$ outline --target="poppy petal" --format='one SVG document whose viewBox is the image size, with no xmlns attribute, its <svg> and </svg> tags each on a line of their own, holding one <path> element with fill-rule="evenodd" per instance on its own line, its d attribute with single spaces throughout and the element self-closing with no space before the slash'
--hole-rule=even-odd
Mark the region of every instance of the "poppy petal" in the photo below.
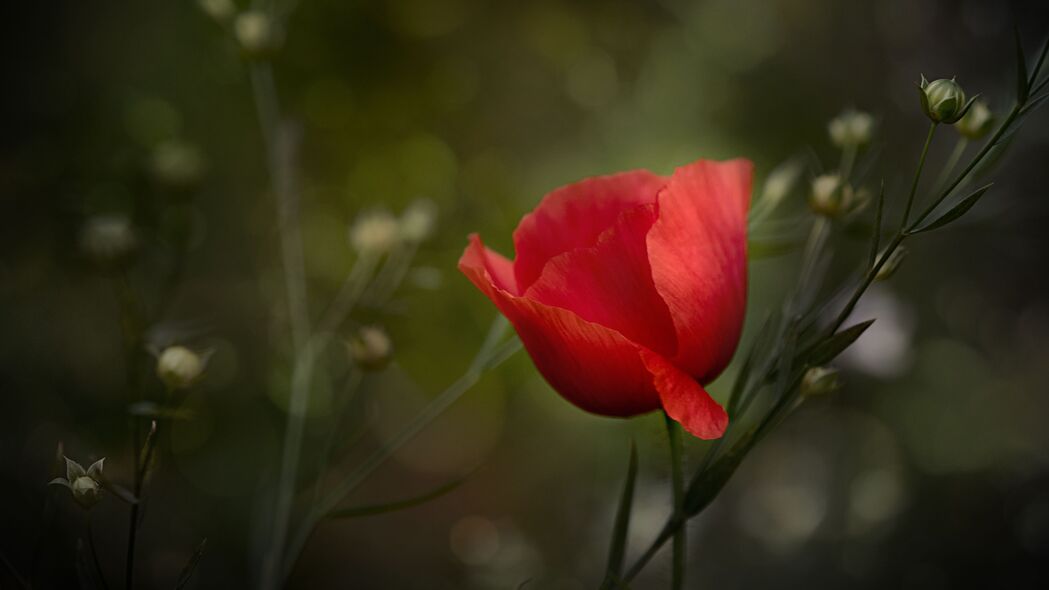
<svg viewBox="0 0 1049 590">
<path fill-rule="evenodd" d="M 654 380 L 654 385 L 659 394 L 664 411 L 673 419 L 681 424 L 686 431 L 701 439 L 716 439 L 722 436 L 728 424 L 728 414 L 703 388 L 696 380 L 659 355 L 648 351 L 642 351 L 641 355 L 646 367 L 651 373 Z"/>
<path fill-rule="evenodd" d="M 587 411 L 609 416 L 628 416 L 651 411 L 660 407 L 660 399 L 652 385 L 653 377 L 639 356 L 639 347 L 617 331 L 585 320 L 569 310 L 544 304 L 528 298 L 515 296 L 493 282 L 493 269 L 498 273 L 501 258 L 485 248 L 478 236 L 471 235 L 470 243 L 459 262 L 459 269 L 491 299 L 513 325 L 537 368 L 551 386 L 570 402 Z"/>
<path fill-rule="evenodd" d="M 676 328 L 678 348 L 672 362 L 704 383 L 712 381 L 730 361 L 739 339 L 746 302 L 746 220 L 751 188 L 752 164 L 744 159 L 722 162 L 700 160 L 690 165 L 677 169 L 658 197 L 659 217 L 648 234 L 647 243 L 655 287 L 668 306 Z"/>
<path fill-rule="evenodd" d="M 516 256 L 514 267 L 517 283 L 525 291 L 541 274 L 544 266 L 554 256 L 573 249 L 593 245 L 601 234 L 618 220 L 619 214 L 625 209 L 654 202 L 659 191 L 666 183 L 666 179 L 645 170 L 639 170 L 612 175 L 589 178 L 557 189 L 545 196 L 535 210 L 522 218 L 513 235 Z"/>
</svg>

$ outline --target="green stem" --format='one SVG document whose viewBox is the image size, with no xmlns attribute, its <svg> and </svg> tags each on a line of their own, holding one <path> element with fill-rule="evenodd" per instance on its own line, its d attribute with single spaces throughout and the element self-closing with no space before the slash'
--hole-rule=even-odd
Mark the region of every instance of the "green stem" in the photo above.
<svg viewBox="0 0 1049 590">
<path fill-rule="evenodd" d="M 907 224 L 924 166 L 929 149 L 936 130 L 938 126 L 938 122 L 931 122 L 929 129 L 921 154 L 918 165 L 907 200 L 901 224 L 904 228 Z"/>
<path fill-rule="evenodd" d="M 963 136 L 959 138 L 942 171 L 936 182 L 937 190 L 937 194 L 945 186 L 954 170 L 956 168 L 969 144 L 969 140 Z"/>
<path fill-rule="evenodd" d="M 675 514 L 681 515 L 684 495 L 684 489 L 682 447 L 682 437 L 680 425 L 668 415 L 664 414 L 666 425 L 670 454 L 673 509 Z M 681 590 L 684 586 L 684 580 L 686 565 L 686 554 L 687 532 L 686 527 L 682 526 L 674 533 L 673 540 L 672 575 L 671 590 Z"/>
</svg>

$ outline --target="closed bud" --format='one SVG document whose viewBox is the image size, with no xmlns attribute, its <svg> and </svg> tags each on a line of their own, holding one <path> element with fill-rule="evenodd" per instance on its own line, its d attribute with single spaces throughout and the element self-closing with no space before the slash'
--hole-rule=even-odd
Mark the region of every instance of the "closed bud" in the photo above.
<svg viewBox="0 0 1049 590">
<path fill-rule="evenodd" d="M 283 43 L 283 34 L 279 24 L 265 12 L 256 10 L 248 10 L 237 15 L 233 23 L 233 29 L 234 35 L 245 56 L 251 59 L 264 59 L 270 57 L 279 50 Z"/>
<path fill-rule="evenodd" d="M 213 19 L 221 23 L 227 22 L 237 10 L 232 0 L 198 0 L 198 5 L 203 12 Z"/>
<path fill-rule="evenodd" d="M 810 397 L 826 395 L 835 392 L 840 389 L 842 385 L 840 375 L 836 369 L 825 367 L 812 367 L 806 372 L 803 378 L 801 386 L 801 395 L 805 397 Z"/>
<path fill-rule="evenodd" d="M 102 471 L 104 462 L 104 458 L 95 462 L 86 470 L 78 463 L 64 456 L 66 467 L 66 476 L 53 479 L 49 484 L 62 486 L 70 490 L 75 501 L 85 509 L 90 509 L 100 500 L 103 487 L 101 483 L 103 476 Z"/>
<path fill-rule="evenodd" d="M 156 147 L 150 159 L 150 171 L 155 180 L 163 186 L 176 190 L 193 189 L 200 181 L 203 176 L 205 168 L 205 162 L 202 154 L 194 145 L 180 141 L 169 141 L 161 144 Z"/>
<path fill-rule="evenodd" d="M 842 182 L 841 177 L 833 173 L 817 176 L 813 181 L 808 202 L 810 207 L 815 213 L 831 218 L 836 218 L 848 211 L 852 204 L 854 195 L 851 186 Z"/>
<path fill-rule="evenodd" d="M 115 214 L 108 214 L 95 216 L 88 219 L 81 230 L 80 237 L 80 246 L 85 255 L 101 267 L 119 268 L 123 266 L 133 258 L 139 243 L 137 235 L 129 219 L 123 215 Z"/>
<path fill-rule="evenodd" d="M 352 247 L 360 253 L 365 254 L 381 255 L 387 252 L 397 244 L 401 236 L 402 231 L 401 222 L 386 210 L 376 210 L 363 213 L 356 219 L 349 232 L 349 240 Z"/>
<path fill-rule="evenodd" d="M 966 102 L 965 94 L 960 85 L 953 79 L 938 79 L 929 83 L 923 76 L 920 85 L 920 96 L 922 108 L 925 113 L 933 122 L 952 124 L 962 118 L 971 105 L 973 101 Z"/>
<path fill-rule="evenodd" d="M 206 364 L 206 360 L 193 351 L 185 347 L 176 345 L 168 347 L 161 351 L 157 358 L 156 371 L 159 378 L 165 385 L 169 391 L 179 390 L 188 388 L 195 384 L 203 374 Z"/>
<path fill-rule="evenodd" d="M 954 124 L 959 133 L 966 138 L 972 140 L 978 140 L 987 134 L 993 126 L 995 117 L 985 101 L 981 100 L 976 100 L 962 118 Z"/>
<path fill-rule="evenodd" d="M 412 243 L 419 243 L 430 237 L 434 230 L 436 223 L 436 206 L 431 200 L 421 199 L 412 203 L 402 214 L 400 222 L 401 228 L 401 235 L 405 241 Z"/>
<path fill-rule="evenodd" d="M 874 278 L 879 281 L 883 281 L 891 278 L 904 260 L 908 253 L 907 249 L 901 246 L 896 248 L 889 256 L 887 260 L 882 265 Z M 880 256 L 885 257 L 884 251 Z"/>
<path fill-rule="evenodd" d="M 832 143 L 839 148 L 857 148 L 867 144 L 871 140 L 874 124 L 873 116 L 867 113 L 850 109 L 844 112 L 829 123 L 828 130 Z"/>
<path fill-rule="evenodd" d="M 376 371 L 385 368 L 392 356 L 393 350 L 392 342 L 387 334 L 382 328 L 375 326 L 367 326 L 360 329 L 347 343 L 348 351 L 354 363 L 365 370 Z"/>
</svg>

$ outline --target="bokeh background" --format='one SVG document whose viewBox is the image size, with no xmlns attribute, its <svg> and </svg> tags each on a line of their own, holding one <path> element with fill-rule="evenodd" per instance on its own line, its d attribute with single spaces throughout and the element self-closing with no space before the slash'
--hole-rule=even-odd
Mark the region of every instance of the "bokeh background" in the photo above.
<svg viewBox="0 0 1049 590">
<path fill-rule="evenodd" d="M 303 129 L 300 181 L 307 270 L 315 310 L 331 296 L 354 261 L 346 230 L 359 212 L 382 207 L 398 212 L 419 196 L 437 203 L 439 229 L 416 257 L 416 268 L 387 306 L 357 312 L 354 321 L 385 325 L 397 348 L 391 368 L 366 377 L 342 424 L 346 466 L 388 439 L 424 402 L 463 373 L 496 311 L 454 268 L 469 231 L 480 231 L 491 246 L 510 254 L 512 227 L 550 188 L 589 175 L 645 166 L 665 173 L 698 157 L 750 157 L 761 181 L 778 163 L 801 153 L 836 162 L 825 133 L 827 121 L 850 104 L 878 116 L 879 171 L 899 199 L 927 128 L 913 87 L 919 77 L 954 77 L 999 110 L 1009 108 L 1014 81 L 1012 26 L 1018 24 L 1029 53 L 1049 30 L 1043 2 L 768 0 L 530 2 L 498 3 L 469 0 L 301 1 L 288 23 L 286 43 L 273 62 L 283 107 Z M 201 537 L 209 541 L 194 582 L 198 588 L 250 587 L 258 570 L 259 520 L 269 508 L 286 408 L 288 361 L 274 206 L 244 60 L 227 32 L 191 2 L 50 1 L 9 6 L 0 39 L 3 79 L 0 148 L 0 515 L 0 554 L 40 588 L 76 585 L 75 552 L 86 519 L 64 490 L 49 487 L 57 444 L 82 462 L 105 456 L 111 478 L 129 480 L 128 418 L 118 310 L 111 278 L 91 267 L 78 246 L 80 226 L 93 214 L 121 212 L 134 219 L 143 245 L 131 281 L 154 300 L 172 256 L 171 226 L 193 221 L 184 278 L 158 331 L 215 351 L 207 376 L 185 401 L 194 419 L 173 421 L 161 438 L 159 470 L 151 483 L 140 548 L 140 586 L 169 589 Z M 897 277 L 873 291 L 859 312 L 879 322 L 841 362 L 847 385 L 838 395 L 808 404 L 756 450 L 711 509 L 691 525 L 689 588 L 950 588 L 964 586 L 1044 588 L 1049 582 L 1049 244 L 1046 240 L 1049 126 L 1036 114 L 1011 146 L 989 197 L 952 229 L 919 239 Z M 666 453 L 659 416 L 620 421 L 582 414 L 551 392 L 522 353 L 492 372 L 353 495 L 348 505 L 407 497 L 471 471 L 466 483 L 437 501 L 399 513 L 322 525 L 293 574 L 290 588 L 518 588 L 593 589 L 599 579 L 630 438 L 640 444 L 642 472 L 631 540 L 636 552 L 656 533 L 668 503 Z M 191 143 L 204 155 L 205 174 L 191 201 L 175 200 L 149 173 L 157 150 L 171 140 Z M 127 508 L 109 496 L 91 514 L 101 560 L 113 587 L 120 587 Z M 796 252 L 752 261 L 751 321 L 779 301 L 797 268 Z M 307 458 L 321 445 L 339 389 L 322 380 L 310 409 Z M 665 588 L 670 575 L 664 554 L 633 587 Z M 861 242 L 842 246 L 835 271 L 842 275 L 863 253 Z M 954 141 L 947 129 L 933 148 L 933 162 L 942 162 Z M 0 588 L 16 587 L 7 570 L 0 569 Z M 712 388 L 723 397 L 733 369 Z M 694 464 L 705 445 L 688 441 Z M 784 210 L 803 211 L 800 192 Z"/>
</svg>

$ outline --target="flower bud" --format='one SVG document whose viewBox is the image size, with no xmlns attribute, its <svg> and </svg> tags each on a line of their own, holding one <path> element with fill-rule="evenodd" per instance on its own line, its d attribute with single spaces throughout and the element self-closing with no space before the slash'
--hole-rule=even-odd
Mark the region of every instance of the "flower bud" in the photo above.
<svg viewBox="0 0 1049 590">
<path fill-rule="evenodd" d="M 923 76 L 920 85 L 920 95 L 922 108 L 926 115 L 935 123 L 955 123 L 965 114 L 972 102 L 966 103 L 965 93 L 957 82 L 953 79 L 938 79 L 929 83 Z"/>
<path fill-rule="evenodd" d="M 882 281 L 886 280 L 892 277 L 908 253 L 907 249 L 901 246 L 896 248 L 882 265 L 875 276 L 875 280 Z M 880 256 L 885 256 L 884 251 Z"/>
<path fill-rule="evenodd" d="M 216 21 L 223 23 L 227 22 L 237 10 L 232 0 L 198 0 L 198 5 L 203 12 Z"/>
<path fill-rule="evenodd" d="M 826 367 L 813 367 L 806 372 L 803 378 L 801 386 L 801 395 L 805 397 L 810 397 L 826 395 L 834 392 L 840 389 L 842 385 L 839 372 L 835 369 Z"/>
<path fill-rule="evenodd" d="M 874 120 L 870 114 L 850 109 L 845 111 L 829 123 L 828 130 L 831 140 L 836 147 L 843 148 L 857 148 L 869 143 L 873 132 Z"/>
<path fill-rule="evenodd" d="M 271 56 L 283 45 L 283 34 L 278 23 L 265 12 L 256 10 L 248 10 L 237 15 L 233 23 L 234 35 L 245 56 L 252 59 L 263 59 Z"/>
<path fill-rule="evenodd" d="M 972 140 L 978 140 L 987 134 L 993 126 L 995 117 L 985 101 L 981 100 L 976 100 L 962 118 L 954 124 L 959 133 L 966 138 Z"/>
<path fill-rule="evenodd" d="M 195 384 L 203 374 L 206 363 L 198 354 L 185 347 L 176 345 L 164 349 L 158 356 L 156 368 L 156 372 L 161 381 L 165 384 L 169 391 L 173 391 L 188 388 Z"/>
<path fill-rule="evenodd" d="M 198 184 L 203 176 L 205 165 L 204 158 L 197 147 L 186 142 L 176 141 L 168 141 L 156 147 L 151 157 L 150 164 L 150 171 L 155 179 L 162 185 L 176 190 L 192 188 Z"/>
<path fill-rule="evenodd" d="M 108 267 L 118 267 L 122 266 L 131 260 L 137 250 L 138 242 L 137 235 L 128 218 L 118 214 L 97 215 L 88 219 L 81 230 L 80 237 L 80 245 L 82 250 L 92 261 L 101 266 Z"/>
<path fill-rule="evenodd" d="M 95 462 L 86 471 L 79 463 L 63 456 L 66 466 L 66 476 L 53 479 L 49 484 L 60 485 L 70 490 L 75 501 L 87 510 L 92 507 L 101 499 L 102 486 L 101 481 L 103 476 L 102 471 L 104 462 L 104 458 Z"/>
<path fill-rule="evenodd" d="M 436 224 L 436 207 L 432 201 L 425 199 L 421 199 L 412 203 L 403 213 L 400 220 L 401 228 L 401 235 L 405 241 L 412 243 L 420 243 L 432 235 Z"/>
<path fill-rule="evenodd" d="M 402 232 L 401 225 L 397 219 L 386 210 L 376 210 L 359 215 L 350 229 L 349 238 L 352 247 L 360 253 L 379 255 L 386 253 L 397 244 Z"/>
<path fill-rule="evenodd" d="M 842 182 L 841 177 L 833 173 L 817 176 L 813 181 L 811 191 L 808 202 L 810 207 L 815 213 L 831 218 L 835 218 L 848 211 L 853 199 L 853 192 L 850 186 Z"/>
<path fill-rule="evenodd" d="M 385 368 L 392 356 L 393 348 L 391 340 L 387 334 L 381 327 L 373 326 L 368 326 L 360 329 L 347 344 L 349 353 L 353 361 L 364 370 L 377 371 Z"/>
</svg>

